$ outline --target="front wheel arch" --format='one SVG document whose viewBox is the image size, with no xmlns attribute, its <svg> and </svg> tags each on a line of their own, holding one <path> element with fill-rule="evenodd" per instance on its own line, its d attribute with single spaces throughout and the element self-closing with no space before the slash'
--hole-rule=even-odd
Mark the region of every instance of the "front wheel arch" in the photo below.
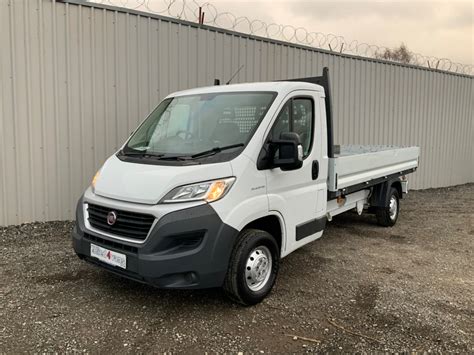
<svg viewBox="0 0 474 355">
<path fill-rule="evenodd" d="M 284 228 L 284 224 L 277 215 L 272 214 L 257 219 L 249 223 L 242 228 L 241 232 L 247 229 L 261 230 L 266 232 L 273 236 L 279 247 L 280 255 L 283 251 L 283 246 Z"/>
</svg>

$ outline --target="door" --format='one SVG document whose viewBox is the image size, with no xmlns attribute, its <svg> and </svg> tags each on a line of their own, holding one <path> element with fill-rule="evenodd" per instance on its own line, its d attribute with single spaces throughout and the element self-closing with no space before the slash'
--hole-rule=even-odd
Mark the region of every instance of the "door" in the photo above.
<svg viewBox="0 0 474 355">
<path fill-rule="evenodd" d="M 303 245 L 320 237 L 326 221 L 325 217 L 327 168 L 326 137 L 322 135 L 325 131 L 325 124 L 322 120 L 321 103 L 324 103 L 319 92 L 308 91 L 291 93 L 287 100 L 274 121 L 269 134 L 269 139 L 278 139 L 282 132 L 294 132 L 299 134 L 304 152 L 304 158 L 302 167 L 296 170 L 287 171 L 277 168 L 266 170 L 267 184 L 267 190 L 270 210 L 279 212 L 284 217 L 286 236 L 283 242 L 283 256 Z"/>
</svg>

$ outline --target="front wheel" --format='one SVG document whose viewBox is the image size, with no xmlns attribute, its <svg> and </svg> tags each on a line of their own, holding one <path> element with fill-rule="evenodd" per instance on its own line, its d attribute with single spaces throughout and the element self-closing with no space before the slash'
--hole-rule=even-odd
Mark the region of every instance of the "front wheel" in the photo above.
<svg viewBox="0 0 474 355">
<path fill-rule="evenodd" d="M 261 302 L 270 292 L 275 282 L 277 276 L 279 265 L 279 248 L 273 236 L 265 231 L 253 229 L 249 229 L 241 232 L 232 254 L 224 285 L 224 289 L 231 299 L 244 305 L 252 305 Z"/>
<path fill-rule="evenodd" d="M 396 188 L 391 187 L 390 196 L 386 206 L 384 207 L 377 208 L 376 213 L 377 221 L 379 225 L 389 227 L 395 225 L 399 215 L 400 204 L 399 203 L 399 194 Z"/>
</svg>

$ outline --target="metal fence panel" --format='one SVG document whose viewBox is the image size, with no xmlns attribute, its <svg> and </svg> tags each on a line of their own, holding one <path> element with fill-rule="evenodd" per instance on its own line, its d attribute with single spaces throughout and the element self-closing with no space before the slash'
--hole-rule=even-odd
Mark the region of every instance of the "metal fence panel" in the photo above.
<svg viewBox="0 0 474 355">
<path fill-rule="evenodd" d="M 244 66 L 232 82 L 247 82 L 317 75 L 328 65 L 332 76 L 336 143 L 417 145 L 421 147 L 420 170 L 411 176 L 411 187 L 417 189 L 455 185 L 474 181 L 473 77 L 328 52 L 288 43 L 265 39 L 134 11 L 71 1 L 66 3 L 49 0 L 0 0 L 0 191 L 0 225 L 73 218 L 76 201 L 104 160 L 115 151 L 137 125 L 162 98 L 172 91 L 212 84 L 215 77 L 227 81 L 240 66 Z"/>
</svg>

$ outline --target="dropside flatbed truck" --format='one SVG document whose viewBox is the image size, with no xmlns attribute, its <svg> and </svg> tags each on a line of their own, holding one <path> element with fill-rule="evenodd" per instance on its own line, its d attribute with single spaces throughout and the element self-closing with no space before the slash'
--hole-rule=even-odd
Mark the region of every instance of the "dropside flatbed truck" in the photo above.
<svg viewBox="0 0 474 355">
<path fill-rule="evenodd" d="M 245 305 L 258 303 L 269 294 L 275 282 L 281 260 L 295 250 L 321 237 L 328 220 L 345 211 L 372 212 L 380 225 L 388 227 L 395 225 L 399 215 L 400 199 L 409 190 L 406 176 L 418 168 L 419 147 L 334 145 L 328 68 L 324 68 L 322 76 L 274 82 L 240 84 L 199 88 L 174 93 L 166 97 L 131 135 L 120 149 L 107 160 L 94 177 L 91 185 L 79 200 L 77 207 L 76 225 L 72 233 L 74 250 L 80 258 L 121 276 L 163 288 L 188 289 L 222 287 L 233 300 Z"/>
</svg>

